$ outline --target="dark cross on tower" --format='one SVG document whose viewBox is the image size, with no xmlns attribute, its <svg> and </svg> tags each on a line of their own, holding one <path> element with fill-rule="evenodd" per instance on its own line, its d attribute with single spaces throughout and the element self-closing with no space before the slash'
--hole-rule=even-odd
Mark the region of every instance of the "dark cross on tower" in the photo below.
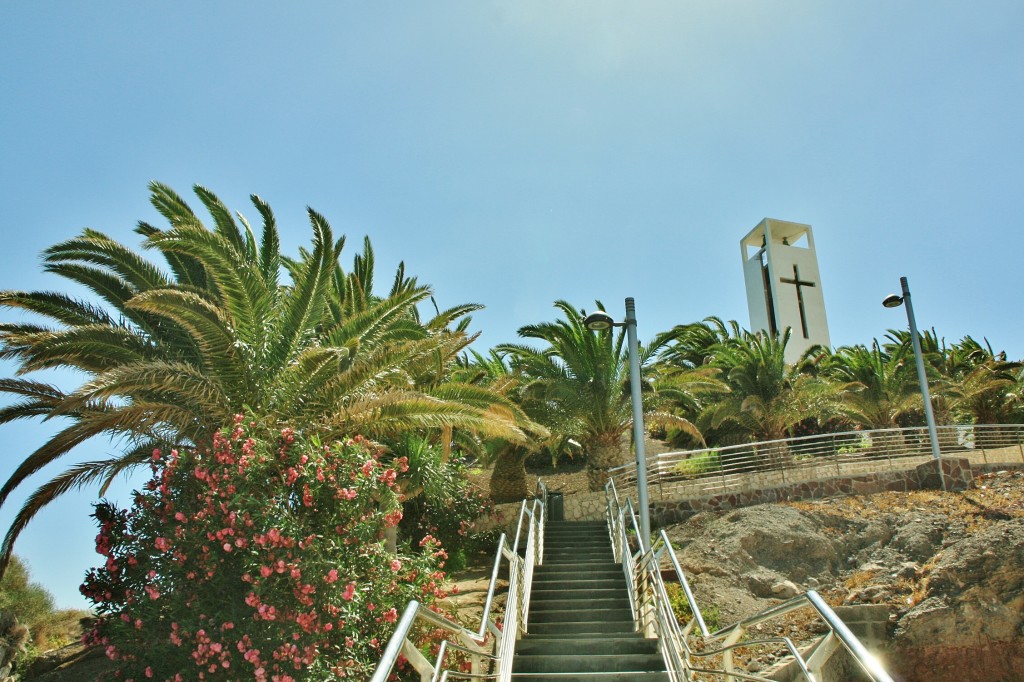
<svg viewBox="0 0 1024 682">
<path fill-rule="evenodd" d="M 799 275 L 797 265 L 793 264 L 793 279 L 780 278 L 781 282 L 795 285 L 796 289 L 803 335 L 804 339 L 809 338 L 805 311 L 804 300 L 801 287 L 806 286 L 812 287 L 816 286 L 813 282 L 805 281 L 801 281 Z"/>
<path fill-rule="evenodd" d="M 776 321 L 776 316 L 774 302 L 770 282 L 769 270 L 765 254 L 765 248 L 763 245 L 758 254 L 761 262 L 762 281 L 767 312 L 767 317 L 769 328 L 769 332 L 771 336 L 776 336 L 778 332 Z"/>
</svg>

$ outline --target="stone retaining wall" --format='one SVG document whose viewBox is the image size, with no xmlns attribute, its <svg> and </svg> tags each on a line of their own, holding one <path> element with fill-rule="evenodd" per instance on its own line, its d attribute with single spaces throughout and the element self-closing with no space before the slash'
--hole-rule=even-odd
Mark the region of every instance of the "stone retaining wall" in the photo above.
<svg viewBox="0 0 1024 682">
<path fill-rule="evenodd" d="M 604 519 L 606 506 L 604 491 L 598 492 L 577 493 L 563 498 L 564 521 L 595 521 Z M 495 505 L 495 510 L 491 515 L 478 520 L 476 526 L 477 530 L 487 530 L 499 528 L 510 534 L 515 532 L 515 525 L 521 510 L 521 502 Z"/>
</svg>

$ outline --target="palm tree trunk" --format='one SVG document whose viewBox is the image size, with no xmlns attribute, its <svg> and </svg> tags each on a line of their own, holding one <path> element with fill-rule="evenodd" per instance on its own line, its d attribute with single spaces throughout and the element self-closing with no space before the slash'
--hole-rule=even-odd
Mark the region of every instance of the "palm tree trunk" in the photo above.
<svg viewBox="0 0 1024 682">
<path fill-rule="evenodd" d="M 450 457 L 453 434 L 453 429 L 451 425 L 442 426 L 441 435 L 441 448 L 442 446 L 441 461 L 442 464 L 447 463 Z"/>
<path fill-rule="evenodd" d="M 525 462 L 527 453 L 519 448 L 508 448 L 497 458 L 490 482 L 490 498 L 496 503 L 517 501 L 526 498 L 530 494 L 526 479 Z"/>
<path fill-rule="evenodd" d="M 589 452 L 587 473 L 588 477 L 589 490 L 594 491 L 603 490 L 609 478 L 608 470 L 626 463 L 628 456 L 628 449 L 626 445 L 626 440 L 622 435 L 618 435 L 612 440 L 599 441 L 590 447 Z"/>
</svg>

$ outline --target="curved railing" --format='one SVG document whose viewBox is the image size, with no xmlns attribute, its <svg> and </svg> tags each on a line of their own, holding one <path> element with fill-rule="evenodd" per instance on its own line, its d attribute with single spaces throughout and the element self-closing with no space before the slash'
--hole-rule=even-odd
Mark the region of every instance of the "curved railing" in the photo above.
<svg viewBox="0 0 1024 682">
<path fill-rule="evenodd" d="M 646 636 L 656 638 L 672 682 L 690 682 L 697 673 L 727 680 L 751 680 L 768 682 L 774 678 L 741 669 L 734 658 L 736 650 L 742 648 L 747 651 L 765 646 L 784 647 L 787 653 L 781 664 L 791 664 L 809 682 L 820 680 L 823 668 L 841 645 L 873 682 L 893 682 L 891 677 L 821 597 L 815 591 L 809 591 L 752 617 L 713 633 L 709 632 L 698 604 L 664 529 L 645 552 L 639 544 L 639 525 L 631 500 L 621 501 L 613 479 L 606 486 L 606 512 L 615 560 L 622 565 L 629 588 L 629 599 L 638 630 Z M 811 608 L 824 625 L 826 632 L 801 650 L 789 637 L 743 639 L 751 628 L 802 608 Z M 674 572 L 692 615 L 685 624 L 680 624 L 672 608 L 661 566 L 665 558 Z"/>
<path fill-rule="evenodd" d="M 852 476 L 899 468 L 933 458 L 929 437 L 926 427 L 850 431 L 695 450 L 669 452 L 647 457 L 647 481 L 650 495 L 659 499 L 670 499 L 683 496 L 696 497 L 732 492 L 745 487 L 764 488 L 840 476 Z M 969 459 L 973 465 L 1024 464 L 1024 424 L 966 425 L 936 427 L 941 455 Z M 636 484 L 635 462 L 611 469 L 610 474 L 620 489 Z"/>
<path fill-rule="evenodd" d="M 494 679 L 500 682 L 509 682 L 511 674 L 511 664 L 516 639 L 526 631 L 529 615 L 529 602 L 534 566 L 543 561 L 543 537 L 547 490 L 539 480 L 537 495 L 532 501 L 524 500 L 521 505 L 514 541 L 510 544 L 505 533 L 500 536 L 479 629 L 472 631 L 425 607 L 416 601 L 411 601 L 405 609 L 373 675 L 369 682 L 386 682 L 400 655 L 404 655 L 420 676 L 421 682 L 441 682 L 458 679 Z M 411 638 L 418 622 L 446 631 L 451 636 L 441 644 L 433 663 L 424 656 Z M 505 561 L 508 565 L 509 582 L 503 622 L 491 617 L 499 574 Z M 468 673 L 448 668 L 448 654 L 458 652 L 469 657 L 472 669 Z M 520 556 L 519 549 L 525 527 L 525 552 Z"/>
</svg>

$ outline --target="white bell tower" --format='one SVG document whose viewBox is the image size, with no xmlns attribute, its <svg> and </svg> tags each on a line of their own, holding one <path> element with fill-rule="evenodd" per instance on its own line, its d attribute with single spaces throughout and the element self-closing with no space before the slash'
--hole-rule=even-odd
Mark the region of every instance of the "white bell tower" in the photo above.
<svg viewBox="0 0 1024 682">
<path fill-rule="evenodd" d="M 792 331 L 786 351 L 786 362 L 793 363 L 812 345 L 830 346 L 830 342 L 821 283 L 811 226 L 766 218 L 741 240 L 741 246 L 751 331 L 763 330 L 776 335 L 789 326 Z"/>
</svg>

